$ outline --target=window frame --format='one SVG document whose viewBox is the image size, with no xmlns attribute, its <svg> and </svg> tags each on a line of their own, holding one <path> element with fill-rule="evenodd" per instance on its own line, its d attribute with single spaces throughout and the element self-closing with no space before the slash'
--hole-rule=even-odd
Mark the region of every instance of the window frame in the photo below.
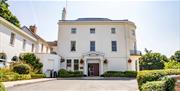
<svg viewBox="0 0 180 91">
<path fill-rule="evenodd" d="M 95 41 L 90 41 L 90 51 L 96 51 L 96 45 Z"/>
<path fill-rule="evenodd" d="M 71 28 L 71 34 L 76 34 L 77 30 L 76 28 Z"/>
<path fill-rule="evenodd" d="M 79 71 L 79 59 L 74 59 L 74 71 Z M 77 65 L 77 70 L 76 68 Z M 76 61 L 78 62 L 75 62 Z"/>
<path fill-rule="evenodd" d="M 73 66 L 72 65 L 72 60 L 71 59 L 67 59 L 66 62 L 66 68 Z M 71 62 L 68 62 L 69 61 Z"/>
<path fill-rule="evenodd" d="M 76 50 L 76 41 L 71 41 L 70 44 L 70 50 L 71 52 L 75 52 Z M 74 43 L 74 44 L 73 45 L 73 43 Z"/>
<path fill-rule="evenodd" d="M 116 34 L 116 28 L 111 28 L 111 34 Z"/>
<path fill-rule="evenodd" d="M 97 29 L 93 28 L 90 28 L 90 34 L 95 34 L 96 31 L 95 30 Z"/>
<path fill-rule="evenodd" d="M 10 39 L 10 43 L 9 41 L 10 45 L 14 46 L 15 42 L 15 37 L 16 37 L 15 33 L 11 32 Z"/>
<path fill-rule="evenodd" d="M 23 39 L 23 43 L 22 48 L 24 51 L 26 48 L 26 39 Z"/>
<path fill-rule="evenodd" d="M 113 52 L 117 52 L 117 41 L 111 41 L 111 51 Z"/>
</svg>

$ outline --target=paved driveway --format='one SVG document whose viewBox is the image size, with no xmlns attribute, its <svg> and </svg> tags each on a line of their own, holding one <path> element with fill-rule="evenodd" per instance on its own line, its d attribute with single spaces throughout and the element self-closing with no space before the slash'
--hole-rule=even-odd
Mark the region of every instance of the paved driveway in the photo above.
<svg viewBox="0 0 180 91">
<path fill-rule="evenodd" d="M 128 79 L 124 80 L 57 80 L 45 82 L 36 83 L 32 84 L 23 85 L 10 88 L 9 87 L 7 91 L 137 91 L 138 87 L 137 88 L 137 83 L 135 79 L 127 80 Z"/>
</svg>

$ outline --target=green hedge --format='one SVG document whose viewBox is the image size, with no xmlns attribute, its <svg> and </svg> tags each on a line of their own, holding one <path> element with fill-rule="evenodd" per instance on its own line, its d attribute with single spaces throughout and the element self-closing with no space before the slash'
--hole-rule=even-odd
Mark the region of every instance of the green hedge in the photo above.
<svg viewBox="0 0 180 91">
<path fill-rule="evenodd" d="M 180 69 L 180 62 L 174 61 L 170 61 L 165 63 L 165 67 L 163 68 L 168 69 Z"/>
<path fill-rule="evenodd" d="M 31 75 L 29 74 L 20 74 L 10 71 L 12 70 L 6 69 L 0 69 L 0 82 L 9 81 L 22 80 L 26 80 L 31 79 Z"/>
<path fill-rule="evenodd" d="M 151 81 L 153 82 L 148 82 L 142 85 L 142 91 L 166 91 L 165 88 L 166 86 L 165 81 Z"/>
<path fill-rule="evenodd" d="M 123 71 L 125 72 L 121 71 L 108 71 L 104 73 L 103 76 L 106 77 L 136 77 L 137 73 L 136 71 Z"/>
<path fill-rule="evenodd" d="M 45 78 L 47 76 L 44 74 L 33 74 L 35 73 L 31 74 L 31 78 L 34 79 L 41 78 Z"/>
<path fill-rule="evenodd" d="M 175 69 L 177 70 L 173 69 L 169 69 L 167 70 L 154 70 L 142 71 L 138 72 L 137 79 L 139 88 L 141 91 L 141 86 L 145 83 L 151 81 L 157 81 L 161 78 L 167 75 L 176 75 L 180 74 L 180 69 Z"/>
<path fill-rule="evenodd" d="M 81 71 L 77 71 L 71 72 L 73 71 L 67 71 L 64 69 L 60 69 L 58 72 L 58 76 L 61 77 L 83 77 L 83 72 Z"/>
<path fill-rule="evenodd" d="M 1 82 L 0 85 L 0 91 L 6 91 L 5 87 Z"/>
</svg>

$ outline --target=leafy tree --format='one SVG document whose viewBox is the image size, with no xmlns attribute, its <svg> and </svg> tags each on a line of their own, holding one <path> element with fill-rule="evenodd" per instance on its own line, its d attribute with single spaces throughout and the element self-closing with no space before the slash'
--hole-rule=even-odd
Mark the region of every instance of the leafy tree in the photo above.
<svg viewBox="0 0 180 91">
<path fill-rule="evenodd" d="M 146 50 L 146 54 L 142 55 L 139 60 L 140 60 L 140 69 L 143 70 L 148 70 L 159 69 L 163 69 L 164 67 L 164 62 L 168 62 L 168 58 L 164 55 L 162 55 L 159 53 L 152 53 L 152 51 L 148 52 L 150 51 L 147 52 Z"/>
<path fill-rule="evenodd" d="M 16 26 L 20 28 L 20 23 L 16 16 L 14 16 L 8 8 L 9 6 L 7 2 L 7 0 L 0 0 L 0 16 L 2 17 Z"/>
<path fill-rule="evenodd" d="M 30 53 L 24 53 L 26 54 L 22 54 L 20 57 L 20 60 L 23 61 L 28 64 L 32 67 L 32 71 L 35 73 L 41 73 L 41 68 L 42 70 L 43 65 L 40 61 L 35 55 L 36 54 Z"/>
<path fill-rule="evenodd" d="M 171 56 L 170 59 L 175 61 L 180 62 L 180 50 L 179 50 L 175 52 L 174 55 Z"/>
</svg>

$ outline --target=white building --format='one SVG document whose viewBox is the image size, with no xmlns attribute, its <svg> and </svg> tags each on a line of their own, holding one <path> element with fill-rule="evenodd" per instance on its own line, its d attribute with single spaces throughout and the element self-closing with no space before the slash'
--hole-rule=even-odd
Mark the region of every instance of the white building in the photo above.
<svg viewBox="0 0 180 91">
<path fill-rule="evenodd" d="M 83 71 L 85 75 L 90 76 L 97 76 L 101 75 L 106 71 L 122 71 L 133 70 L 137 70 L 136 63 L 135 59 L 133 59 L 132 55 L 137 53 L 140 54 L 136 49 L 136 38 L 135 31 L 136 27 L 134 23 L 130 21 L 126 20 L 112 20 L 105 18 L 80 18 L 76 20 L 65 20 L 65 15 L 63 15 L 62 20 L 59 20 L 58 24 L 59 28 L 58 35 L 58 49 L 57 53 L 62 56 L 61 65 L 61 69 L 65 69 L 74 71 L 76 70 Z"/>
<path fill-rule="evenodd" d="M 16 61 L 21 53 L 34 53 L 39 57 L 41 62 L 44 64 L 47 63 L 43 61 L 51 61 L 51 64 L 47 65 L 46 64 L 43 68 L 43 72 L 45 72 L 48 70 L 55 70 L 55 71 L 59 70 L 60 63 L 58 63 L 60 58 L 58 55 L 50 54 L 51 47 L 46 41 L 36 34 L 37 29 L 35 25 L 28 28 L 25 26 L 21 27 L 23 28 L 21 29 L 15 26 L 6 20 L 1 17 L 0 18 L 0 67 L 4 67 L 7 66 L 8 68 L 9 63 L 13 62 L 11 61 Z M 53 68 L 52 66 L 53 64 Z"/>
</svg>

